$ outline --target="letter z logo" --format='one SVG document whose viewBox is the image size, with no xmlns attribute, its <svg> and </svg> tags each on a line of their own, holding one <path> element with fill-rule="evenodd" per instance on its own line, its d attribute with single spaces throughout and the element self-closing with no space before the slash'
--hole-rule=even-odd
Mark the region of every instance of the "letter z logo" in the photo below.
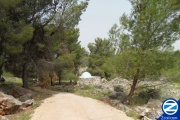
<svg viewBox="0 0 180 120">
<path fill-rule="evenodd" d="M 167 99 L 169 100 L 165 100 L 162 106 L 162 109 L 165 114 L 170 115 L 174 115 L 178 110 L 178 105 L 176 101 L 177 100 L 171 99 Z"/>
</svg>

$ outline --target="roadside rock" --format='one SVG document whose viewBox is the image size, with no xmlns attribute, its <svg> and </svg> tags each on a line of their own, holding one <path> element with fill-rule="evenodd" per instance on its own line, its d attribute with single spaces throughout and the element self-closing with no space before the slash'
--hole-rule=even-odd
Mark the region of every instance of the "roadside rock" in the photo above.
<svg viewBox="0 0 180 120">
<path fill-rule="evenodd" d="M 26 94 L 22 96 L 21 95 L 19 99 L 21 102 L 25 102 L 27 100 L 32 99 L 32 94 L 28 93 L 29 94 Z"/>
<path fill-rule="evenodd" d="M 25 95 L 26 94 L 33 94 L 29 91 L 31 90 L 28 90 L 19 86 L 16 86 L 13 90 L 13 94 L 12 92 L 13 97 L 17 98 L 21 98 L 20 97 Z"/>
<path fill-rule="evenodd" d="M 33 105 L 35 101 L 33 100 L 35 99 L 28 99 L 30 100 L 26 100 L 24 103 L 23 101 L 22 108 L 26 108 Z"/>
<path fill-rule="evenodd" d="M 33 105 L 34 101 L 35 100 L 27 100 L 24 102 L 22 102 L 10 95 L 7 95 L 1 92 L 0 93 L 0 97 L 1 95 L 0 100 L 0 115 L 5 115 L 14 114 L 21 111 L 22 110 L 27 108 L 25 107 L 28 107 L 32 105 Z"/>
<path fill-rule="evenodd" d="M 150 109 L 142 106 L 137 106 L 135 109 L 135 111 L 139 114 L 141 115 L 139 116 L 145 116 L 148 111 L 149 113 Z"/>
<path fill-rule="evenodd" d="M 141 116 L 142 120 L 153 120 L 158 118 L 162 113 L 161 107 L 162 103 L 161 101 L 153 99 L 150 99 L 146 105 L 141 106 L 137 106 L 135 109 L 136 112 Z"/>
<path fill-rule="evenodd" d="M 162 111 L 161 109 L 156 109 L 154 110 L 149 111 L 151 112 L 147 112 L 145 116 L 148 118 L 153 120 L 158 118 L 160 115 L 161 117 Z"/>
<path fill-rule="evenodd" d="M 2 94 L 4 93 L 0 93 L 4 96 L 0 98 L 0 115 L 4 115 L 13 114 L 17 112 L 22 104 L 19 100 L 15 99 L 13 96 Z"/>
</svg>

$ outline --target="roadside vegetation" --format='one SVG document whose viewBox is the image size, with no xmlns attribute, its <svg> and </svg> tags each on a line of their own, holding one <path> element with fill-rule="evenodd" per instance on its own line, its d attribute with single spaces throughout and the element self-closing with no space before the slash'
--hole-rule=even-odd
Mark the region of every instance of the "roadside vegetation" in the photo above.
<svg viewBox="0 0 180 120">
<path fill-rule="evenodd" d="M 80 75 L 79 69 L 82 67 L 86 67 L 89 72 L 94 76 L 100 76 L 110 81 L 114 78 L 120 77 L 129 80 L 131 83 L 131 87 L 122 103 L 133 107 L 134 106 L 145 104 L 150 98 L 159 99 L 160 91 L 144 86 L 139 87 L 138 85 L 144 81 L 163 81 L 173 85 L 169 87 L 180 89 L 180 51 L 173 48 L 172 46 L 180 37 L 180 22 L 179 18 L 180 14 L 180 4 L 179 0 L 128 0 L 131 3 L 132 9 L 130 14 L 124 14 L 120 17 L 119 24 L 114 24 L 109 31 L 108 38 L 96 38 L 94 43 L 89 43 L 88 47 L 89 52 L 81 46 L 78 40 L 80 33 L 79 29 L 77 27 L 81 16 L 85 11 L 88 5 L 88 0 L 70 0 L 72 1 L 67 0 L 63 2 L 59 0 L 47 0 L 0 0 L 0 59 L 0 90 L 7 94 L 11 94 L 14 87 L 17 86 L 32 90 L 34 94 L 34 98 L 36 102 L 33 108 L 26 111 L 7 117 L 13 120 L 24 120 L 29 119 L 29 114 L 33 113 L 33 109 L 39 106 L 42 100 L 50 96 L 50 94 L 44 92 L 36 91 L 30 88 L 35 84 L 44 89 L 49 89 L 54 91 L 69 92 L 86 97 L 90 97 L 108 102 L 105 98 L 111 94 L 109 91 L 93 91 L 97 88 L 93 86 L 76 87 L 77 82 Z M 132 111 L 128 112 L 129 116 L 136 116 L 136 114 Z"/>
</svg>

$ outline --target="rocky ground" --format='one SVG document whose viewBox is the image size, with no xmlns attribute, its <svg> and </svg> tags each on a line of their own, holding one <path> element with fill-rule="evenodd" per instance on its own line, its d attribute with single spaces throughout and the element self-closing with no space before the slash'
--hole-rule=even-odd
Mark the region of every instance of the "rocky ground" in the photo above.
<svg viewBox="0 0 180 120">
<path fill-rule="evenodd" d="M 110 104 L 121 110 L 122 110 L 128 114 L 128 113 L 132 112 L 138 115 L 140 119 L 149 120 L 153 120 L 159 117 L 162 113 L 161 107 L 162 103 L 162 101 L 168 98 L 174 98 L 178 100 L 180 97 L 180 86 L 172 83 L 171 84 L 167 82 L 162 80 L 158 81 L 140 81 L 142 82 L 138 83 L 137 89 L 138 88 L 136 94 L 140 95 L 143 97 L 147 97 L 146 102 L 143 104 L 133 106 L 128 106 L 121 103 L 121 102 L 128 93 L 130 89 L 132 81 L 129 81 L 125 79 L 120 78 L 116 78 L 110 81 L 106 81 L 100 84 L 96 85 L 94 91 L 92 92 L 96 93 L 105 91 L 109 91 L 109 95 L 105 97 L 108 97 Z M 143 93 L 139 94 L 137 92 L 141 92 Z"/>
<path fill-rule="evenodd" d="M 0 93 L 0 120 L 2 119 L 3 120 L 7 120 L 7 118 L 3 115 L 9 115 L 17 113 L 21 111 L 23 111 L 32 106 L 34 103 L 35 102 L 34 99 L 32 99 L 33 94 L 30 91 L 18 86 L 13 89 L 12 95 L 8 95 L 4 93 L 1 90 Z"/>
</svg>

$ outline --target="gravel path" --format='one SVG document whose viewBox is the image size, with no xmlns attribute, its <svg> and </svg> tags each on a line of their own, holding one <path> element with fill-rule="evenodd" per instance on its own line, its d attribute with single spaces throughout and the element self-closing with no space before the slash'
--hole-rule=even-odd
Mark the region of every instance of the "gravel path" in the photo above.
<svg viewBox="0 0 180 120">
<path fill-rule="evenodd" d="M 100 101 L 85 97 L 78 96 L 70 93 L 58 93 L 49 98 L 45 99 L 41 106 L 35 109 L 34 113 L 32 115 L 31 120 L 133 120 L 133 119 L 125 115 L 125 113 L 110 106 Z"/>
</svg>

